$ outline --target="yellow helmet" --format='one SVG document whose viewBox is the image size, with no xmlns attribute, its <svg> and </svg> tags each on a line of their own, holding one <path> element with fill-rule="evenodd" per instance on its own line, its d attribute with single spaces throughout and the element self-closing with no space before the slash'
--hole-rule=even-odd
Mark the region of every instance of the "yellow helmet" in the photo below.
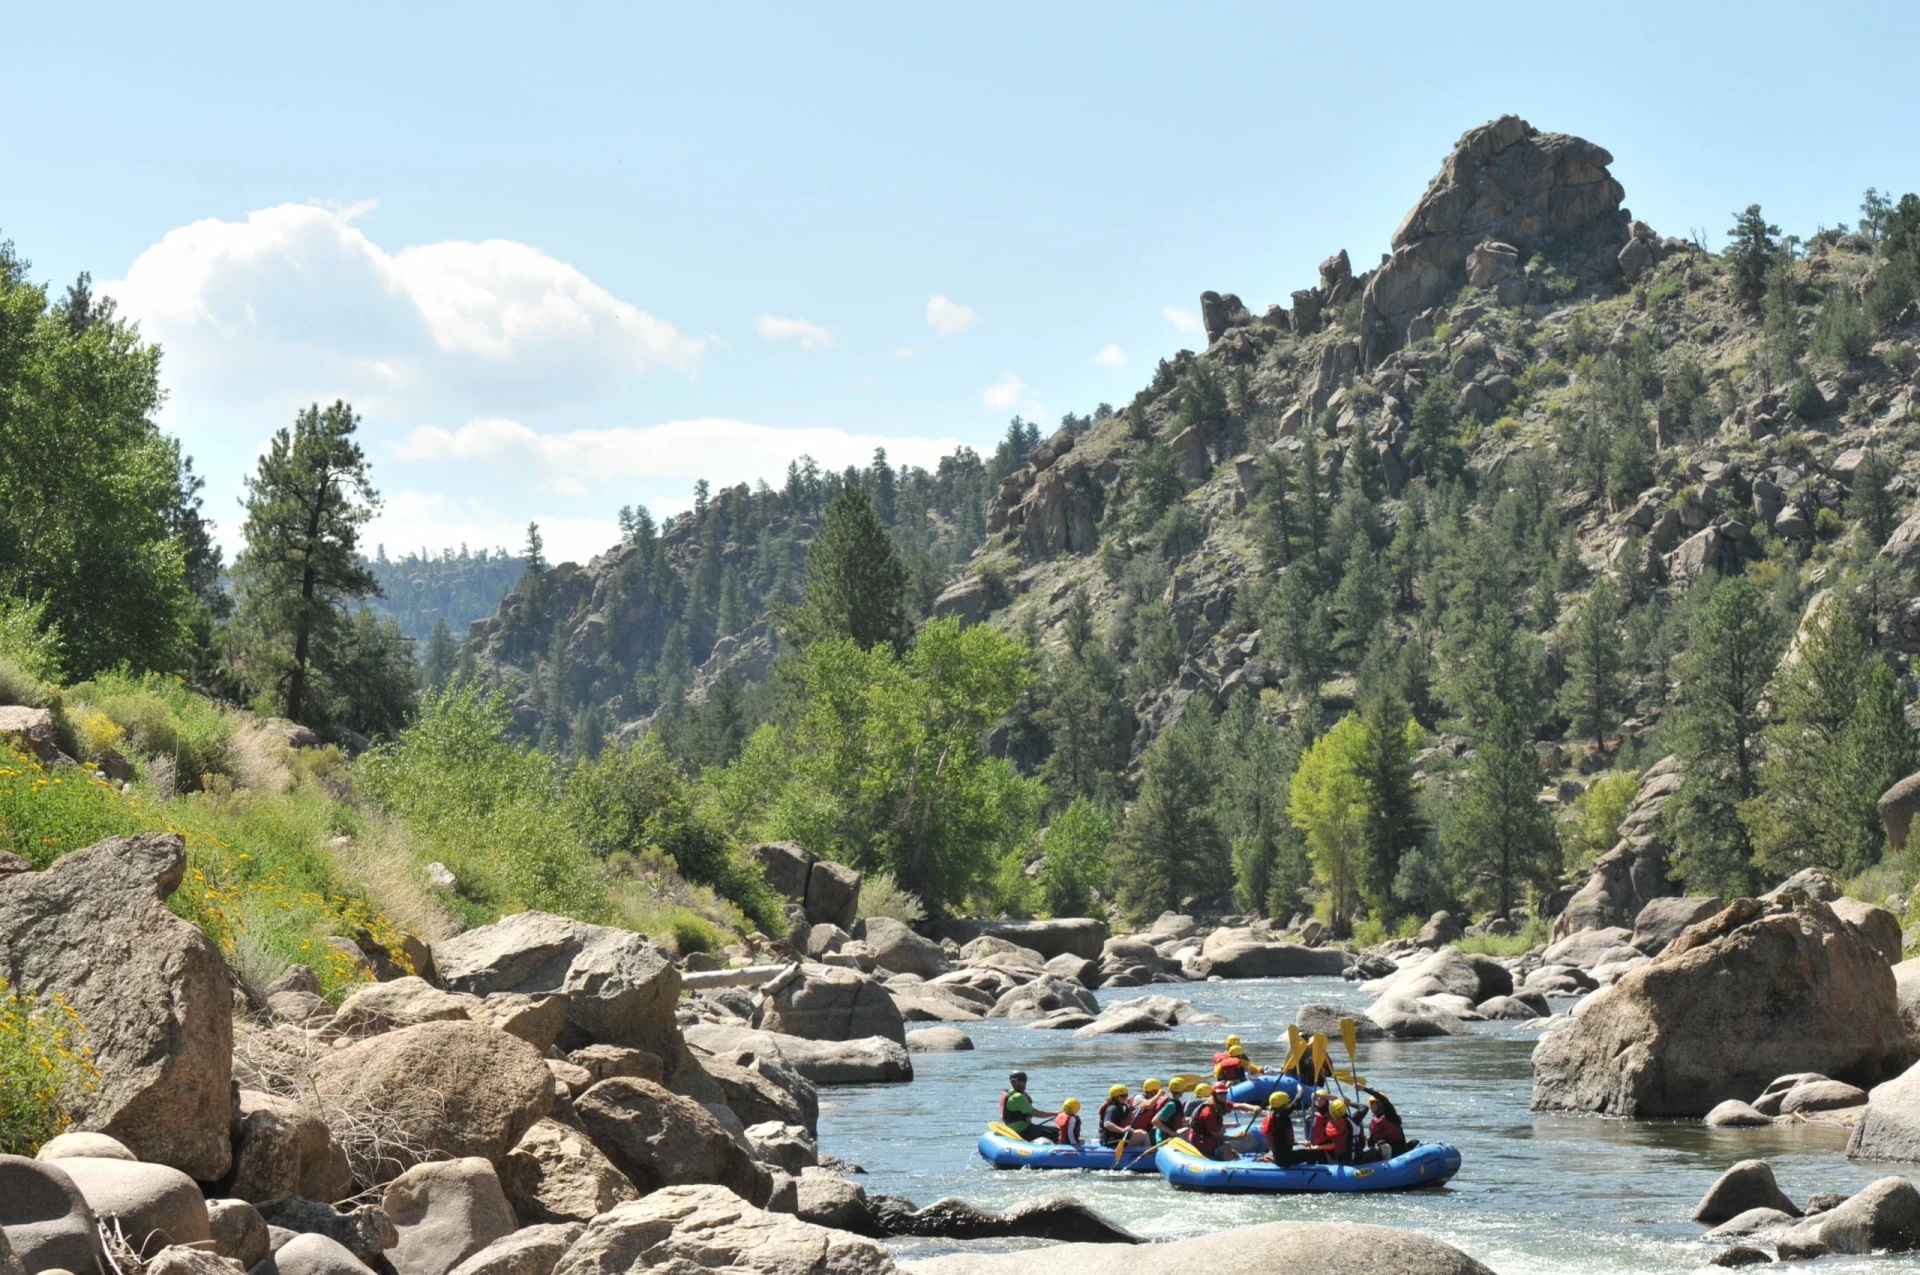
<svg viewBox="0 0 1920 1275">
<path fill-rule="evenodd" d="M 1164 1087 L 1163 1082 L 1156 1078 L 1150 1078 L 1143 1083 L 1143 1092 L 1150 1094 L 1160 1092 Z"/>
<path fill-rule="evenodd" d="M 1290 1107 L 1292 1100 L 1291 1095 L 1284 1090 L 1275 1090 L 1270 1096 L 1267 1104 L 1270 1109 L 1278 1110 Z"/>
<path fill-rule="evenodd" d="M 1077 1098 L 1068 1098 L 1062 1105 L 1062 1109 L 1066 1114 L 1073 1115 L 1079 1112 L 1081 1104 Z"/>
<path fill-rule="evenodd" d="M 1237 1034 L 1233 1034 L 1226 1037 L 1225 1044 L 1229 1051 L 1241 1045 L 1241 1039 Z"/>
<path fill-rule="evenodd" d="M 1128 1088 L 1123 1084 L 1115 1084 L 1110 1087 L 1108 1093 L 1110 1099 L 1116 1099 L 1128 1096 Z"/>
<path fill-rule="evenodd" d="M 1195 1097 L 1204 1100 L 1210 1098 L 1214 1091 L 1214 1087 L 1206 1083 L 1196 1083 L 1192 1090 Z"/>
<path fill-rule="evenodd" d="M 1176 1093 L 1186 1092 L 1189 1082 L 1185 1079 L 1177 1076 L 1170 1083 L 1168 1087 L 1171 1092 Z"/>
<path fill-rule="evenodd" d="M 1242 1046 L 1237 1044 L 1230 1044 L 1227 1051 L 1230 1056 L 1237 1058 L 1245 1058 L 1245 1052 Z"/>
<path fill-rule="evenodd" d="M 1330 1104 L 1329 1114 L 1335 1118 L 1342 1118 L 1346 1116 L 1348 1109 L 1346 1100 L 1337 1098 Z"/>
</svg>

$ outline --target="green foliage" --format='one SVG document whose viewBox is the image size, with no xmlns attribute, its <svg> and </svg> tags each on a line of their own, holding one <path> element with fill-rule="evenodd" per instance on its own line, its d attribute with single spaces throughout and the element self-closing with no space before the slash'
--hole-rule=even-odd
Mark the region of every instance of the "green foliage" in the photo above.
<svg viewBox="0 0 1920 1275">
<path fill-rule="evenodd" d="M 864 488 L 848 485 L 833 502 L 807 557 L 806 602 L 794 615 L 790 636 L 801 645 L 829 636 L 846 637 L 864 650 L 881 643 L 904 650 L 911 628 L 904 609 L 908 572 Z"/>
<path fill-rule="evenodd" d="M 0 978 L 0 1155 L 31 1156 L 70 1125 L 72 1108 L 96 1086 L 99 1074 L 84 1040 L 85 1027 L 68 1004 L 57 995 L 47 1000 L 14 990 Z"/>
<path fill-rule="evenodd" d="M 1574 802 L 1563 835 L 1564 866 L 1568 872 L 1576 875 L 1585 872 L 1599 855 L 1612 848 L 1619 839 L 1618 828 L 1630 811 L 1638 792 L 1639 780 L 1635 772 L 1615 770 L 1602 773 Z"/>
<path fill-rule="evenodd" d="M 1662 812 L 1675 842 L 1677 871 L 1691 892 L 1735 897 L 1750 893 L 1753 847 L 1737 809 L 1757 793 L 1761 751 L 1762 699 L 1781 652 L 1778 622 L 1764 595 L 1747 579 L 1735 576 L 1718 581 L 1690 619 L 1686 651 L 1679 663 L 1671 729 L 1675 750 L 1685 769 L 1682 787 Z"/>
<path fill-rule="evenodd" d="M 1268 910 L 1288 915 L 1302 904 L 1302 890 L 1310 883 L 1310 870 L 1304 849 L 1286 813 L 1287 789 L 1300 752 L 1302 736 L 1298 728 L 1284 736 L 1265 717 L 1253 692 L 1243 691 L 1233 697 L 1218 726 L 1214 753 L 1219 786 L 1214 802 L 1231 849 L 1235 903 L 1250 912 Z"/>
<path fill-rule="evenodd" d="M 355 437 L 360 420 L 345 402 L 336 402 L 323 411 L 316 403 L 300 413 L 292 427 L 277 431 L 247 484 L 246 548 L 235 562 L 241 679 L 261 702 L 294 722 L 390 734 L 412 714 L 413 683 L 410 649 L 396 626 L 349 605 L 378 591 L 374 576 L 358 553 L 359 531 L 379 505 L 365 456 Z"/>
<path fill-rule="evenodd" d="M 183 506 L 190 498 L 179 448 L 152 420 L 161 400 L 158 348 L 141 343 L 133 325 L 116 318 L 112 302 L 93 298 L 85 275 L 61 303 L 49 304 L 46 288 L 27 281 L 28 264 L 0 241 L 0 475 L 0 587 L 10 596 L 42 605 L 39 622 L 60 634 L 65 672 L 82 677 L 124 663 L 143 669 L 174 670 L 186 664 L 193 599 L 187 584 L 186 547 L 175 534 Z"/>
<path fill-rule="evenodd" d="M 711 814 L 699 808 L 693 786 L 656 738 L 649 736 L 637 745 L 606 749 L 597 760 L 581 759 L 567 776 L 564 803 L 573 828 L 588 848 L 604 858 L 620 853 L 638 854 L 650 849 L 666 853 L 684 878 L 716 889 L 768 934 L 780 933 L 784 925 L 784 906 L 767 885 L 758 866 L 746 858 Z"/>
<path fill-rule="evenodd" d="M 143 762 L 156 757 L 165 758 L 177 785 L 186 789 L 200 788 L 208 777 L 229 770 L 233 731 L 232 719 L 207 699 L 191 692 L 180 679 L 154 674 L 109 673 L 73 687 L 69 692 L 74 718 L 84 718 L 90 711 L 102 714 L 125 732 L 118 748 L 131 758 Z"/>
<path fill-rule="evenodd" d="M 1516 714 L 1504 706 L 1494 717 L 1479 742 L 1472 772 L 1447 825 L 1447 847 L 1465 871 L 1473 894 L 1492 903 L 1497 915 L 1508 916 L 1521 889 L 1529 885 L 1543 889 L 1557 867 L 1555 829 L 1536 798 L 1543 778 L 1539 758 L 1521 731 Z"/>
<path fill-rule="evenodd" d="M 1736 215 L 1735 225 L 1727 232 L 1730 240 L 1725 255 L 1731 267 L 1730 282 L 1735 298 L 1746 301 L 1758 301 L 1766 292 L 1766 275 L 1778 251 L 1779 228 L 1767 222 L 1757 203 Z"/>
<path fill-rule="evenodd" d="M 1406 458 L 1410 472 L 1438 479 L 1458 476 L 1464 464 L 1464 457 L 1458 442 L 1463 412 L 1458 395 L 1450 383 L 1441 378 L 1436 379 L 1415 401 Z"/>
<path fill-rule="evenodd" d="M 1412 758 L 1421 734 L 1402 702 L 1389 691 L 1376 695 L 1363 711 L 1364 738 L 1358 765 L 1368 795 L 1360 863 L 1360 888 L 1368 907 L 1391 919 L 1400 912 L 1394 889 L 1404 859 L 1424 847 L 1429 830 L 1415 794 Z"/>
<path fill-rule="evenodd" d="M 1544 918 L 1535 916 L 1529 918 L 1526 924 L 1505 935 L 1483 934 L 1463 937 L 1456 945 L 1461 952 L 1504 958 L 1518 957 L 1551 943 L 1553 939 L 1551 923 Z"/>
<path fill-rule="evenodd" d="M 859 918 L 886 917 L 910 924 L 923 920 L 926 915 L 925 907 L 918 898 L 900 888 L 892 872 L 882 869 L 863 875 L 857 908 Z"/>
<path fill-rule="evenodd" d="M 1212 730 L 1203 709 L 1187 712 L 1175 727 L 1160 734 L 1143 757 L 1139 795 L 1129 813 L 1114 853 L 1114 882 L 1118 899 L 1132 915 L 1147 916 L 1178 907 L 1183 897 L 1211 901 L 1225 895 L 1232 886 L 1230 848 L 1211 807 L 1214 778 L 1211 765 Z"/>
<path fill-rule="evenodd" d="M 405 636 L 424 643 L 438 627 L 463 634 L 473 621 L 493 616 L 503 596 L 511 590 L 524 574 L 526 562 L 500 549 L 471 552 L 463 545 L 457 553 L 449 548 L 436 555 L 413 551 L 400 558 L 388 558 L 382 545 L 368 566 L 378 591 L 368 603 L 376 613 L 393 618 Z"/>
<path fill-rule="evenodd" d="M 1847 504 L 1847 515 L 1857 526 L 1873 548 L 1878 548 L 1885 543 L 1899 521 L 1900 503 L 1891 486 L 1897 474 L 1893 467 L 1877 450 L 1868 453 L 1854 474 L 1852 488 Z"/>
<path fill-rule="evenodd" d="M 1620 598 L 1610 576 L 1602 575 L 1585 595 L 1576 614 L 1567 655 L 1567 677 L 1560 691 L 1560 708 L 1570 717 L 1573 730 L 1601 746 L 1606 731 L 1618 722 L 1625 692 L 1622 676 L 1625 656 L 1618 620 Z"/>
<path fill-rule="evenodd" d="M 1865 355 L 1872 345 L 1872 325 L 1866 312 L 1849 288 L 1836 285 L 1829 292 L 1815 324 L 1813 346 L 1816 356 L 1844 365 Z"/>
<path fill-rule="evenodd" d="M 1082 797 L 1076 799 L 1057 815 L 1046 830 L 1040 884 L 1047 910 L 1054 916 L 1084 916 L 1090 913 L 1096 897 L 1105 891 L 1108 883 L 1107 854 L 1114 834 L 1110 823 L 1091 802 Z"/>
<path fill-rule="evenodd" d="M 882 642 L 865 651 L 850 639 L 829 636 L 813 642 L 793 671 L 794 702 L 786 720 L 757 731 L 734 764 L 711 779 L 730 825 L 759 838 L 796 840 L 818 854 L 850 862 L 866 871 L 885 868 L 937 913 L 961 907 L 971 894 L 987 889 L 1004 857 L 1028 843 L 1045 793 L 1039 781 L 1021 778 L 1005 760 L 987 755 L 983 738 L 1026 690 L 1031 677 L 1025 643 L 979 625 L 962 629 L 956 619 L 926 624 L 905 656 Z"/>
<path fill-rule="evenodd" d="M 1349 714 L 1305 751 L 1289 785 L 1288 816 L 1303 835 L 1313 866 L 1315 884 L 1323 889 L 1327 919 L 1339 936 L 1350 934 L 1360 895 L 1371 794 L 1364 774 L 1370 745 L 1367 726 L 1358 715 Z"/>
<path fill-rule="evenodd" d="M 1808 421 L 1819 419 L 1827 415 L 1827 406 L 1811 376 L 1803 374 L 1795 380 L 1789 389 L 1786 398 L 1786 408 Z"/>
<path fill-rule="evenodd" d="M 1064 628 L 1064 649 L 1050 661 L 1044 688 L 1048 693 L 1038 715 L 1052 746 L 1042 771 L 1056 802 L 1083 797 L 1106 800 L 1117 794 L 1120 774 L 1129 759 L 1134 724 L 1118 665 L 1105 645 L 1094 633 L 1090 603 L 1084 590 L 1075 591 Z"/>
<path fill-rule="evenodd" d="M 391 743 L 374 748 L 360 760 L 355 773 L 365 793 L 387 811 L 406 821 L 419 839 L 423 855 L 444 862 L 456 876 L 472 919 L 484 919 L 532 907 L 590 921 L 606 920 L 609 906 L 599 865 L 572 825 L 548 757 L 511 738 L 511 718 L 504 695 L 458 685 L 427 699 L 419 719 Z"/>
</svg>

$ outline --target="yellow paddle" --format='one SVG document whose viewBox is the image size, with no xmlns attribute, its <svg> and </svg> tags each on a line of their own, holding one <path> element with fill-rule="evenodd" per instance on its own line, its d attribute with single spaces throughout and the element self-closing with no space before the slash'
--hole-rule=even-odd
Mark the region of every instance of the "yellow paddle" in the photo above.
<svg viewBox="0 0 1920 1275">
<path fill-rule="evenodd" d="M 1205 1077 L 1194 1074 L 1181 1073 L 1172 1077 L 1170 1084 L 1176 1091 L 1189 1091 L 1197 1084 L 1204 1083 L 1210 1083 L 1212 1077 Z"/>
<path fill-rule="evenodd" d="M 987 1125 L 988 1131 L 999 1136 L 1019 1141 L 1026 1141 L 1020 1135 L 1004 1123 L 994 1120 Z"/>
<path fill-rule="evenodd" d="M 1288 1028 L 1289 1051 L 1284 1064 L 1282 1070 L 1289 1073 L 1294 1071 L 1298 1064 L 1305 1048 L 1305 1043 L 1300 1035 L 1297 1026 L 1290 1024 Z"/>
<path fill-rule="evenodd" d="M 1364 1083 L 1357 1075 L 1357 1030 L 1355 1022 L 1351 1017 L 1344 1017 L 1339 1021 L 1342 1039 L 1349 1065 L 1346 1079 L 1357 1091 L 1363 1087 Z"/>
</svg>

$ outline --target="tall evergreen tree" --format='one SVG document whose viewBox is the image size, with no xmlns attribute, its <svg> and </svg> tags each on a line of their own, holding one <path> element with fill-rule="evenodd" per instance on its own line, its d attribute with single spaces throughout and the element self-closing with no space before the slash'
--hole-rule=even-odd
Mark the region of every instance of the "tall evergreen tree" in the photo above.
<svg viewBox="0 0 1920 1275">
<path fill-rule="evenodd" d="M 458 656 L 458 649 L 443 619 L 438 619 L 435 624 L 426 644 L 421 667 L 421 684 L 423 691 L 438 692 L 453 675 Z"/>
<path fill-rule="evenodd" d="M 1897 472 L 1877 451 L 1870 451 L 1853 476 L 1853 487 L 1847 503 L 1847 513 L 1856 523 L 1872 548 L 1877 549 L 1885 543 L 1899 521 L 1899 502 L 1890 485 Z"/>
<path fill-rule="evenodd" d="M 1421 849 L 1429 831 L 1420 810 L 1413 779 L 1410 719 L 1404 704 L 1391 691 L 1377 695 L 1365 708 L 1362 717 L 1365 729 L 1358 770 L 1368 789 L 1359 885 L 1366 900 L 1388 918 L 1395 914 L 1394 884 L 1404 857 Z"/>
<path fill-rule="evenodd" d="M 1139 796 L 1130 810 L 1114 852 L 1114 875 L 1120 902 L 1136 915 L 1151 915 L 1178 907 L 1183 896 L 1210 901 L 1231 889 L 1230 851 L 1211 806 L 1214 786 L 1210 754 L 1210 725 L 1197 710 L 1155 740 L 1143 758 Z"/>
<path fill-rule="evenodd" d="M 1557 844 L 1551 820 L 1537 800 L 1543 774 L 1539 757 L 1525 737 L 1516 712 L 1504 706 L 1497 711 L 1480 739 L 1466 786 L 1447 824 L 1446 843 L 1453 858 L 1495 905 L 1500 916 L 1510 914 L 1522 884 L 1543 883 L 1554 874 Z"/>
<path fill-rule="evenodd" d="M 1732 289 L 1737 299 L 1757 302 L 1767 291 L 1767 273 L 1778 251 L 1776 237 L 1780 232 L 1779 227 L 1768 223 L 1757 203 L 1736 215 L 1735 225 L 1728 233 L 1730 241 L 1725 254 L 1732 268 Z"/>
<path fill-rule="evenodd" d="M 1560 707 L 1571 719 L 1573 731 L 1592 740 L 1596 747 L 1603 746 L 1606 731 L 1617 723 L 1624 698 L 1623 670 L 1626 658 L 1618 622 L 1619 596 L 1611 577 L 1603 574 L 1586 593 L 1576 613 L 1567 660 L 1567 677 L 1561 688 Z"/>
<path fill-rule="evenodd" d="M 1064 627 L 1064 649 L 1051 661 L 1038 718 L 1049 734 L 1051 746 L 1043 771 L 1057 802 L 1063 803 L 1082 797 L 1105 801 L 1114 798 L 1131 746 L 1132 720 L 1118 666 L 1094 631 L 1090 601 L 1082 588 L 1074 593 Z"/>
<path fill-rule="evenodd" d="M 802 646 L 821 636 L 836 634 L 848 637 L 865 650 L 885 642 L 897 651 L 904 650 L 912 634 L 904 603 L 910 575 L 863 487 L 845 486 L 829 508 L 807 557 L 805 596 L 801 607 L 789 614 L 788 637 Z"/>
<path fill-rule="evenodd" d="M 277 712 L 295 722 L 322 720 L 310 693 L 316 674 L 323 681 L 340 668 L 348 651 L 348 604 L 373 594 L 378 586 L 358 550 L 358 533 L 378 505 L 367 462 L 355 435 L 360 420 L 345 402 L 337 402 L 323 410 L 316 404 L 301 412 L 292 428 L 277 430 L 247 487 L 244 549 L 235 564 L 247 680 L 260 694 L 272 697 Z"/>
<path fill-rule="evenodd" d="M 1218 805 L 1221 825 L 1231 847 L 1236 905 L 1250 912 L 1264 912 L 1279 898 L 1289 910 L 1299 905 L 1299 892 L 1308 879 L 1303 849 L 1286 814 L 1287 788 L 1298 756 L 1296 741 L 1262 718 L 1255 693 L 1244 689 L 1233 697 L 1217 728 L 1215 772 L 1219 777 Z"/>
<path fill-rule="evenodd" d="M 1781 645 L 1777 622 L 1764 594 L 1742 575 L 1721 579 L 1691 615 L 1687 648 L 1679 663 L 1671 724 L 1676 754 L 1684 767 L 1683 786 L 1662 812 L 1674 839 L 1677 871 L 1691 891 L 1733 897 L 1751 892 L 1753 847 L 1738 807 L 1756 794 L 1762 753 L 1762 699 L 1777 662 Z"/>
</svg>

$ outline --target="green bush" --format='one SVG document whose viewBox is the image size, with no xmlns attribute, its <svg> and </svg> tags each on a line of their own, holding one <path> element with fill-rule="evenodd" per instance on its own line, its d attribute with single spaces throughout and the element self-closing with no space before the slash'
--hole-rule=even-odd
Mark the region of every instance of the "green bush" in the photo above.
<svg viewBox="0 0 1920 1275">
<path fill-rule="evenodd" d="M 50 773 L 34 757 L 0 745 L 0 849 L 18 855 L 40 870 L 65 853 L 108 837 L 137 831 L 144 825 L 127 802 L 94 771 L 69 768 Z"/>
<path fill-rule="evenodd" d="M 1457 945 L 1462 952 L 1499 957 L 1516 957 L 1552 941 L 1551 927 L 1544 918 L 1532 917 L 1521 929 L 1507 935 L 1475 935 L 1462 938 Z"/>
<path fill-rule="evenodd" d="M 78 1040 L 83 1027 L 71 1008 L 57 995 L 50 1004 L 25 993 L 12 992 L 6 980 L 0 980 L 0 1154 L 31 1156 L 71 1123 L 70 1107 L 96 1084 L 99 1074 L 91 1060 L 91 1051 Z"/>
<path fill-rule="evenodd" d="M 1083 916 L 1090 910 L 1096 893 L 1105 889 L 1107 882 L 1107 853 L 1113 836 L 1110 822 L 1085 797 L 1077 798 L 1053 820 L 1045 834 L 1043 867 L 1039 881 L 1047 909 L 1053 916 Z"/>
<path fill-rule="evenodd" d="M 857 915 L 863 919 L 870 917 L 884 917 L 910 924 L 926 919 L 925 907 L 917 897 L 899 887 L 891 872 L 880 870 L 864 874 L 857 904 Z"/>
<path fill-rule="evenodd" d="M 1789 389 L 1786 399 L 1787 408 L 1805 420 L 1814 420 L 1826 415 L 1826 404 L 1811 376 L 1803 374 Z"/>
<path fill-rule="evenodd" d="M 185 790 L 202 787 L 209 776 L 228 773 L 234 726 L 232 717 L 211 701 L 193 693 L 180 679 L 150 673 L 137 675 L 116 671 L 71 688 L 72 715 L 84 721 L 90 712 L 102 713 L 126 733 L 120 750 L 137 759 L 165 758 L 171 765 L 178 785 Z"/>
</svg>

